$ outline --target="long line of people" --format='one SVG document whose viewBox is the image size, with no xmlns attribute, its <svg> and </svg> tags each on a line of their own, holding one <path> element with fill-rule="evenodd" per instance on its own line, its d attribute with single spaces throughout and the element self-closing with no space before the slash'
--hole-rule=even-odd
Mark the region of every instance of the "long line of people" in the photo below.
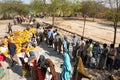
<svg viewBox="0 0 120 80">
<path fill-rule="evenodd" d="M 48 28 L 44 28 L 44 33 L 43 31 L 44 38 L 45 38 L 49 48 L 51 46 L 53 47 L 54 44 L 54 50 L 58 52 L 59 54 L 63 52 L 64 54 L 65 52 L 63 51 L 67 51 L 67 54 L 73 59 L 69 61 L 77 62 L 76 61 L 78 56 L 82 58 L 81 59 L 83 63 L 85 66 L 85 67 L 89 68 L 93 68 L 103 70 L 103 69 L 110 70 L 110 71 L 114 69 L 119 69 L 120 67 L 120 45 L 119 43 L 118 47 L 113 47 L 115 46 L 114 44 L 110 44 L 110 47 L 105 43 L 102 45 L 99 44 L 99 42 L 93 42 L 93 40 L 92 39 L 86 40 L 84 40 L 84 37 L 81 37 L 80 41 L 77 36 L 74 34 L 72 38 L 72 42 L 71 43 L 66 35 L 62 35 L 59 33 L 58 33 L 57 29 L 53 30 L 52 27 L 46 27 Z M 72 45 L 73 49 L 72 53 L 72 57 L 71 54 L 69 52 L 70 45 Z M 65 80 L 64 78 L 63 80 Z"/>
<path fill-rule="evenodd" d="M 80 41 L 75 41 L 78 40 L 76 36 L 73 37 L 73 42 L 76 44 L 75 47 L 73 46 L 74 47 L 73 50 L 73 56 L 76 55 L 82 56 L 81 57 L 85 66 L 91 68 L 106 69 L 110 70 L 115 69 L 119 69 L 120 67 L 120 43 L 119 46 L 115 48 L 114 45 L 115 44 L 110 44 L 110 47 L 107 47 L 109 46 L 105 43 L 104 43 L 102 48 L 98 42 L 94 43 L 92 39 L 90 39 L 86 41 L 83 39 L 83 38 L 82 36 Z M 74 58 L 75 60 L 75 57 Z"/>
</svg>

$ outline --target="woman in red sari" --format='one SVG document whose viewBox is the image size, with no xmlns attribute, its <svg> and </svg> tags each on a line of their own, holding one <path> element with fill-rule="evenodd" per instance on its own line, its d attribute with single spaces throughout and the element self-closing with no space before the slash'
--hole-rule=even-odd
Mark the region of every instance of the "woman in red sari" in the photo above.
<svg viewBox="0 0 120 80">
<path fill-rule="evenodd" d="M 45 62 L 46 59 L 45 58 L 43 55 L 40 55 L 38 62 L 38 68 L 37 68 L 39 80 L 44 80 L 45 78 L 46 71 Z"/>
</svg>

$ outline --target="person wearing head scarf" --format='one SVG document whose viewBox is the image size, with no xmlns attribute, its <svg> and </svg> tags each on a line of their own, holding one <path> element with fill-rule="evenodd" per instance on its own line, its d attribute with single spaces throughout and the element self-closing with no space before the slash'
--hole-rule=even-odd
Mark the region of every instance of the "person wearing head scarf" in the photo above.
<svg viewBox="0 0 120 80">
<path fill-rule="evenodd" d="M 22 76 L 20 77 L 21 79 L 30 75 L 30 67 L 27 62 L 28 62 L 28 56 L 26 52 L 26 50 L 22 49 L 21 51 L 21 55 L 23 56 L 19 57 L 19 58 L 22 64 Z"/>
<path fill-rule="evenodd" d="M 45 77 L 45 80 L 58 80 L 57 77 L 56 71 L 55 70 L 55 66 L 53 62 L 49 59 L 48 58 L 45 60 L 45 64 L 47 69 Z"/>
<path fill-rule="evenodd" d="M 66 52 L 68 51 L 64 52 L 63 57 L 64 57 L 64 61 L 62 67 L 62 80 L 70 80 L 72 72 L 72 67 L 70 62 L 70 58 L 68 54 Z"/>
<path fill-rule="evenodd" d="M 86 78 L 90 79 L 87 74 L 83 64 L 82 60 L 80 56 L 77 56 L 77 61 L 75 66 L 74 67 L 72 78 L 72 80 L 82 80 L 82 78 Z"/>
<path fill-rule="evenodd" d="M 46 69 L 45 65 L 45 61 L 46 59 L 44 55 L 40 55 L 40 56 L 37 63 L 38 67 L 37 69 L 38 73 L 39 80 L 44 80 L 45 78 Z"/>
<path fill-rule="evenodd" d="M 28 57 L 28 64 L 31 68 L 31 75 L 33 79 L 33 80 L 37 80 L 38 79 L 37 70 L 37 65 L 36 64 L 37 60 L 35 55 L 33 51 L 30 51 L 29 53 L 30 57 Z"/>
<path fill-rule="evenodd" d="M 33 51 L 31 51 L 29 52 L 30 58 L 29 56 L 28 61 L 30 61 L 34 59 L 35 57 L 35 55 Z"/>
</svg>

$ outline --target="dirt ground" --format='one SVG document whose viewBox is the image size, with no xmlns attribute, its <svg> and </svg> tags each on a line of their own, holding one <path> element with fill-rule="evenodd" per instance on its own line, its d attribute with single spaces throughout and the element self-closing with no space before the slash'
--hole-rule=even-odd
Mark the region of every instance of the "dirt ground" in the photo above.
<svg viewBox="0 0 120 80">
<path fill-rule="evenodd" d="M 108 25 L 104 21 L 100 21 L 96 20 L 98 21 L 96 22 L 87 21 L 86 23 L 84 36 L 88 38 L 90 38 L 96 41 L 98 41 L 104 43 L 111 44 L 113 41 L 114 34 L 114 30 L 113 26 L 109 25 L 110 23 Z M 82 20 L 78 18 L 77 19 L 73 18 L 55 18 L 55 25 L 61 28 L 63 28 L 69 31 L 71 31 L 78 34 L 82 35 L 83 33 L 83 28 L 84 24 L 83 20 Z M 120 36 L 119 38 L 120 34 L 120 28 L 117 29 L 116 45 L 117 47 L 120 42 Z M 52 22 L 51 20 L 53 19 L 51 18 L 42 19 L 42 20 L 38 18 L 37 20 L 42 22 L 46 22 L 51 24 Z"/>
</svg>

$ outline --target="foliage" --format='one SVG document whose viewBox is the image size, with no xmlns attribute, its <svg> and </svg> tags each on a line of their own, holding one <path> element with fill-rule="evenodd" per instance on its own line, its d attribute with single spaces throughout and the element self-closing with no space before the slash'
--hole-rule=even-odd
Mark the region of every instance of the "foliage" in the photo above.
<svg viewBox="0 0 120 80">
<path fill-rule="evenodd" d="M 5 18 L 10 17 L 11 14 L 12 16 L 17 14 L 20 15 L 24 15 L 28 14 L 29 10 L 28 12 L 28 5 L 22 3 L 21 1 L 17 0 L 5 0 L 3 1 L 2 1 L 0 6 L 1 10 L 0 9 L 0 14 L 3 14 L 4 19 Z"/>
<path fill-rule="evenodd" d="M 30 5 L 30 9 L 33 13 L 38 14 L 36 13 L 40 13 L 44 11 L 45 11 L 45 5 L 42 0 L 33 0 Z"/>
<path fill-rule="evenodd" d="M 96 17 L 100 12 L 101 11 L 106 8 L 99 2 L 89 0 L 85 0 L 87 1 L 83 1 L 82 4 L 81 2 L 82 6 L 81 10 L 82 16 L 86 15 L 90 17 Z"/>
</svg>

